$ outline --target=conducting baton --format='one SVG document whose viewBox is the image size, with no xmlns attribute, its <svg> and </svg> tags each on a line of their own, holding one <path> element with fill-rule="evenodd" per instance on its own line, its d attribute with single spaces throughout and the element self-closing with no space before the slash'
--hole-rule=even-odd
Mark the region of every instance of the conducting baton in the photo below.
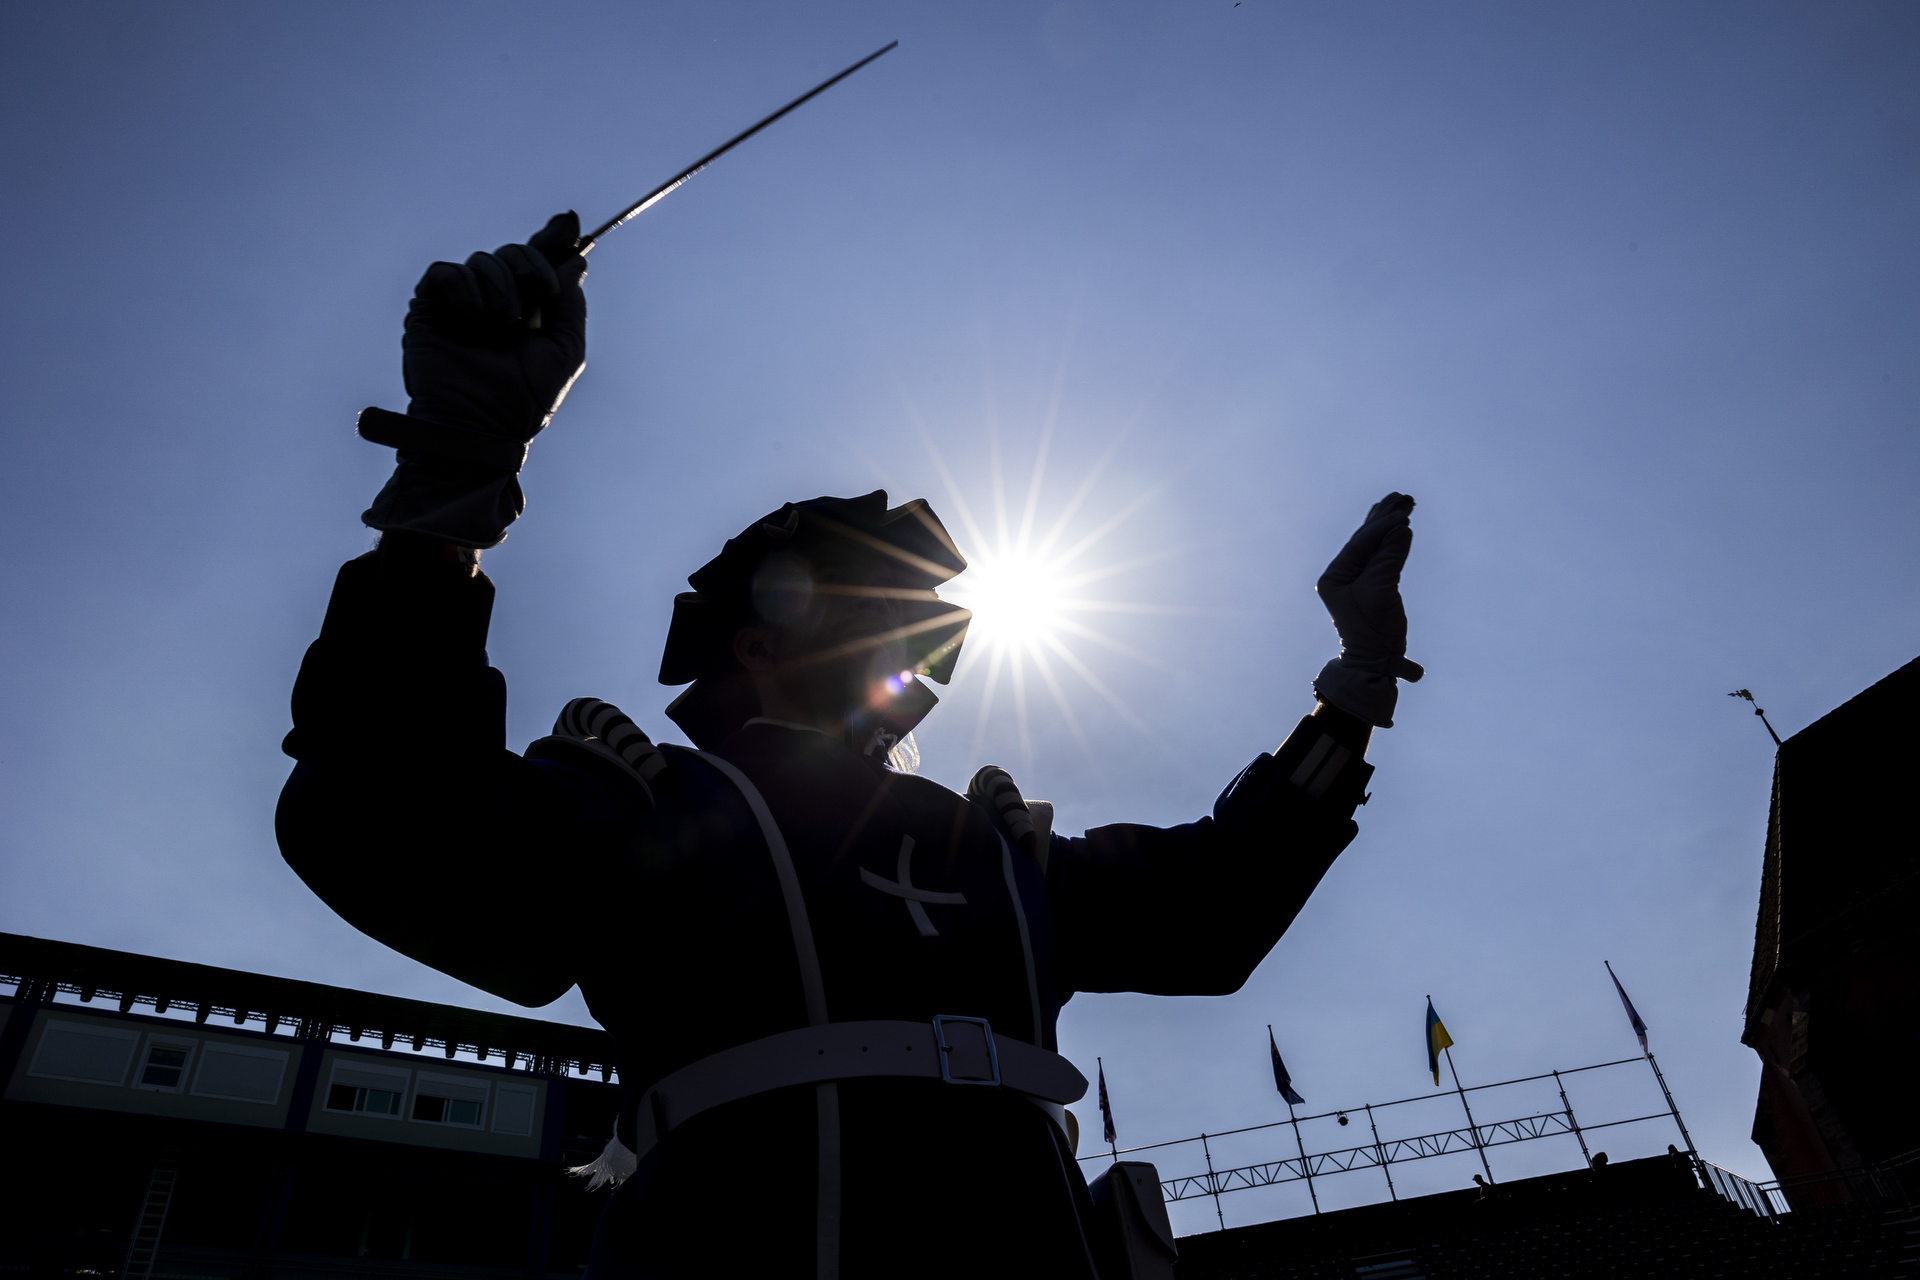
<svg viewBox="0 0 1920 1280">
<path fill-rule="evenodd" d="M 898 46 L 896 39 L 820 84 L 714 149 L 582 238 L 574 251 L 582 255 L 588 253 L 599 238 L 645 211 L 699 172 L 716 159 L 813 98 Z"/>
</svg>

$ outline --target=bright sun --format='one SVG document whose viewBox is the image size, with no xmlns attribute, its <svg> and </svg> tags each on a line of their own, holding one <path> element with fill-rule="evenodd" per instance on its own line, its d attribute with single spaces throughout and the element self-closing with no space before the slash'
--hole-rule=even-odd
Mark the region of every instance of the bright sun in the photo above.
<svg viewBox="0 0 1920 1280">
<path fill-rule="evenodd" d="M 1101 597 L 1112 579 L 1177 554 L 1172 548 L 1120 563 L 1102 554 L 1102 544 L 1159 492 L 1155 487 L 1116 508 L 1108 507 L 1094 527 L 1071 535 L 1118 443 L 1085 476 L 1065 503 L 1043 506 L 1042 495 L 1052 424 L 1042 430 L 1024 501 L 1017 509 L 1009 501 L 994 441 L 991 507 L 977 513 L 961 491 L 928 433 L 921 436 L 940 473 L 964 533 L 960 548 L 970 567 L 940 591 L 942 596 L 975 612 L 954 678 L 955 684 L 979 682 L 980 699 L 972 752 L 977 755 L 1003 692 L 1009 696 L 1022 753 L 1031 762 L 1030 695 L 1044 692 L 1069 730 L 1091 756 L 1094 750 L 1073 706 L 1070 688 L 1074 683 L 1094 692 L 1130 723 L 1146 732 L 1146 726 L 1084 659 L 1081 652 L 1088 644 L 1139 661 L 1152 661 L 1097 624 L 1101 615 L 1171 612 L 1166 608 Z"/>
<path fill-rule="evenodd" d="M 1001 556 L 981 555 L 969 565 L 964 586 L 954 594 L 976 614 L 969 636 L 987 646 L 1004 644 L 1022 649 L 1044 644 L 1056 637 L 1063 611 L 1066 576 L 1058 566 L 1030 555 L 1017 554 Z"/>
</svg>

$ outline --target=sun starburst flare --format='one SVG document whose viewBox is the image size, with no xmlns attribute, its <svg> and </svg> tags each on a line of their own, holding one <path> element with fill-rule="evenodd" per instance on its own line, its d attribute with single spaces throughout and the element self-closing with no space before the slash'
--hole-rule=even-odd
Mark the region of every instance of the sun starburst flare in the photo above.
<svg viewBox="0 0 1920 1280">
<path fill-rule="evenodd" d="M 1070 602 L 1064 599 L 1063 584 L 1067 576 L 1060 566 L 1037 557 L 982 552 L 970 560 L 965 584 L 956 584 L 956 594 L 976 616 L 968 637 L 986 648 L 998 644 L 1021 648 L 1042 642 L 1055 634 Z"/>
<path fill-rule="evenodd" d="M 990 431 L 993 490 L 991 531 L 977 516 L 927 431 L 920 434 L 959 518 L 968 570 L 942 590 L 944 596 L 974 611 L 954 683 L 983 681 L 971 755 L 978 756 L 996 710 L 1010 708 L 999 696 L 1006 686 L 1024 765 L 1033 757 L 1030 685 L 1043 685 L 1062 722 L 1092 761 L 1098 761 L 1070 694 L 1076 684 L 1094 692 L 1132 726 L 1152 737 L 1151 731 L 1130 706 L 1093 668 L 1080 650 L 1089 645 L 1157 668 L 1166 666 L 1097 624 L 1101 615 L 1186 612 L 1106 597 L 1114 578 L 1177 556 L 1178 548 L 1118 561 L 1102 561 L 1099 554 L 1107 540 L 1157 496 L 1162 486 L 1149 488 L 1070 541 L 1069 536 L 1122 441 L 1118 437 L 1042 528 L 1040 518 L 1052 430 L 1050 421 L 1041 431 L 1022 509 L 1016 517 L 1009 509 L 995 432 Z"/>
</svg>

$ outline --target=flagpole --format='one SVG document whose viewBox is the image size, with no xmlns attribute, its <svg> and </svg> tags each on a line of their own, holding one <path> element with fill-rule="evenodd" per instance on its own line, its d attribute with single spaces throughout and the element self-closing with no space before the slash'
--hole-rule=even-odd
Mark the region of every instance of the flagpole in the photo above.
<svg viewBox="0 0 1920 1280">
<path fill-rule="evenodd" d="M 1283 1098 L 1288 1106 L 1290 1121 L 1296 1137 L 1296 1144 L 1300 1155 L 1302 1174 L 1307 1184 L 1316 1215 L 1321 1212 L 1313 1182 L 1310 1166 L 1301 1136 L 1293 1103 L 1283 1092 Z M 1273 1041 L 1272 1025 L 1268 1024 L 1271 1045 Z"/>
<path fill-rule="evenodd" d="M 1687 1144 L 1689 1155 L 1698 1161 L 1697 1151 L 1685 1126 L 1673 1098 L 1648 1044 L 1646 1025 L 1633 1006 L 1617 976 L 1611 969 L 1610 962 L 1602 960 L 1606 969 L 1632 1025 L 1643 1053 L 1652 1070 L 1683 1139 Z"/>
<path fill-rule="evenodd" d="M 1482 1142 L 1458 1077 L 1449 1047 L 1443 1050 L 1446 1057 L 1451 1075 L 1455 1081 L 1457 1091 L 1468 1119 L 1475 1147 L 1482 1161 L 1490 1185 L 1494 1180 Z"/>
<path fill-rule="evenodd" d="M 1668 1087 L 1652 1053 L 1649 1049 L 1645 1055 L 1661 1088 L 1670 1110 L 1683 1139 L 1687 1144 L 1688 1154 L 1697 1162 L 1697 1153 Z"/>
<path fill-rule="evenodd" d="M 1313 1182 L 1310 1163 L 1305 1152 L 1292 1102 L 1288 1102 L 1289 1115 L 1296 1137 L 1296 1143 L 1300 1154 L 1302 1171 L 1308 1187 L 1316 1215 L 1321 1212 Z"/>
<path fill-rule="evenodd" d="M 1117 1166 L 1117 1134 L 1111 1123 L 1110 1105 L 1107 1101 L 1104 1084 L 1103 1058 L 1096 1056 L 1097 1069 L 1101 1083 L 1101 1098 L 1103 1114 L 1103 1126 L 1109 1136 L 1111 1162 Z"/>
</svg>

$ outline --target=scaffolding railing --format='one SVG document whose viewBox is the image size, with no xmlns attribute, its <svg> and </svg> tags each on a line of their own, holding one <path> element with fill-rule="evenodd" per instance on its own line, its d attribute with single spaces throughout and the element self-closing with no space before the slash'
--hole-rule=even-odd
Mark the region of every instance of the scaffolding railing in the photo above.
<svg viewBox="0 0 1920 1280">
<path fill-rule="evenodd" d="M 1544 1114 L 1327 1152 L 1310 1153 L 1303 1159 L 1293 1158 L 1172 1178 L 1163 1182 L 1164 1199 L 1174 1201 L 1221 1194 L 1446 1155 L 1464 1153 L 1548 1137 L 1572 1135 L 1573 1127 L 1564 1115 Z M 1666 1113 L 1656 1113 L 1582 1127 L 1584 1132 L 1645 1121 L 1670 1119 Z"/>
<path fill-rule="evenodd" d="M 1912 1201 L 1902 1169 L 1920 1162 L 1920 1149 L 1886 1161 L 1798 1175 L 1757 1183 L 1700 1158 L 1695 1162 L 1703 1184 L 1730 1202 L 1762 1217 L 1777 1218 L 1793 1210 L 1796 1193 L 1804 1206 L 1831 1207 L 1847 1204 L 1909 1205 Z"/>
<path fill-rule="evenodd" d="M 1660 1082 L 1667 1109 L 1589 1124 L 1578 1121 L 1564 1087 L 1564 1077 L 1646 1062 L 1659 1072 L 1650 1055 L 1625 1059 L 1334 1110 L 1256 1125 L 1080 1156 L 1082 1162 L 1199 1145 L 1207 1169 L 1162 1178 L 1163 1197 L 1169 1202 L 1210 1197 L 1217 1203 L 1224 1194 L 1368 1169 L 1384 1171 L 1390 1196 L 1398 1199 L 1391 1172 L 1392 1165 L 1465 1152 L 1485 1153 L 1489 1148 L 1548 1138 L 1574 1136 L 1585 1163 L 1592 1162 L 1585 1135 L 1599 1130 L 1654 1121 L 1674 1121 L 1692 1156 L 1691 1144 L 1663 1078 Z M 1464 1094 L 1552 1080 L 1559 1092 L 1560 1108 L 1493 1122 L 1471 1122 L 1462 1127 L 1395 1138 L 1381 1136 L 1379 1113 L 1414 1104 L 1464 1100 Z M 1341 1149 L 1309 1151 L 1301 1143 L 1299 1154 L 1231 1168 L 1216 1168 L 1211 1144 L 1221 1138 L 1257 1133 L 1332 1118 L 1343 1124 L 1363 1114 L 1368 1120 L 1372 1141 Z"/>
<path fill-rule="evenodd" d="M 1790 1211 L 1790 1206 L 1778 1182 L 1758 1183 L 1703 1159 L 1696 1159 L 1696 1169 L 1705 1186 L 1733 1204 L 1764 1218 L 1776 1218 Z"/>
</svg>

